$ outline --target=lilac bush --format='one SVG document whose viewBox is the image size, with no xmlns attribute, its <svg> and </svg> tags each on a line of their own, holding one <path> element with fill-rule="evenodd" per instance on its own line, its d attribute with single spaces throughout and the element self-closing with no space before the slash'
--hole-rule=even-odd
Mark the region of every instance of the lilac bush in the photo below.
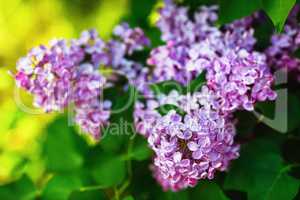
<svg viewBox="0 0 300 200">
<path fill-rule="evenodd" d="M 288 70 L 299 70 L 299 59 L 290 55 L 300 47 L 299 25 L 293 20 L 300 7 L 295 7 L 282 34 L 273 34 L 271 44 L 263 53 L 255 49 L 256 42 L 253 25 L 254 15 L 242 18 L 220 27 L 216 25 L 218 18 L 218 6 L 202 6 L 190 17 L 188 7 L 176 5 L 173 1 L 166 0 L 163 8 L 158 9 L 160 17 L 156 25 L 161 32 L 161 40 L 165 43 L 157 47 L 152 47 L 149 39 L 141 28 L 131 28 L 125 23 L 116 26 L 110 39 L 106 41 L 100 38 L 95 30 L 84 31 L 78 39 L 53 41 L 48 45 L 42 45 L 33 49 L 17 63 L 16 84 L 34 96 L 34 105 L 46 112 L 62 111 L 68 107 L 74 108 L 76 122 L 82 130 L 97 139 L 101 137 L 102 128 L 109 124 L 113 105 L 111 101 L 105 99 L 103 91 L 118 84 L 119 76 L 124 76 L 128 81 L 120 86 L 126 91 L 130 86 L 134 86 L 140 95 L 134 103 L 133 119 L 136 131 L 143 136 L 154 153 L 153 162 L 150 167 L 155 178 L 165 190 L 179 191 L 188 187 L 193 187 L 202 179 L 213 179 L 217 172 L 229 170 L 231 161 L 238 158 L 240 146 L 234 139 L 237 134 L 235 112 L 240 111 L 254 111 L 256 103 L 275 100 L 277 95 L 273 88 L 275 80 L 271 66 L 277 69 L 287 65 Z M 166 93 L 154 91 L 151 87 L 169 81 L 176 81 L 179 87 L 187 88 L 187 91 L 170 90 Z M 146 50 L 144 48 L 152 48 L 146 62 L 148 66 L 131 58 L 137 51 Z M 190 83 L 205 73 L 205 79 L 195 91 L 190 91 Z M 173 108 L 166 111 L 166 105 Z M 164 113 L 159 111 L 164 108 Z"/>
</svg>

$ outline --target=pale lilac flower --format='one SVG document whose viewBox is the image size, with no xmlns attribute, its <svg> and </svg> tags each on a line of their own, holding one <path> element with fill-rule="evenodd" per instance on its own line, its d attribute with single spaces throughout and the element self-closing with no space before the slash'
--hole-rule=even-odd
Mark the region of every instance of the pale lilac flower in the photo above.
<svg viewBox="0 0 300 200">
<path fill-rule="evenodd" d="M 222 110 L 225 112 L 231 112 L 239 109 L 254 110 L 254 105 L 257 101 L 274 100 L 277 94 L 271 89 L 274 79 L 267 65 L 266 58 L 263 54 L 253 51 L 255 40 L 253 35 L 254 31 L 251 27 L 252 18 L 248 17 L 225 26 L 223 30 L 216 28 L 213 23 L 217 18 L 217 7 L 202 7 L 196 12 L 194 21 L 189 19 L 187 13 L 187 8 L 178 7 L 168 0 L 165 7 L 160 10 L 161 17 L 158 23 L 163 35 L 162 39 L 166 41 L 166 45 L 160 46 L 152 50 L 151 54 L 148 60 L 148 64 L 154 66 L 153 75 L 153 82 L 159 82 L 169 80 L 174 80 L 184 85 L 186 85 L 200 74 L 206 71 L 207 86 L 221 97 L 223 103 Z M 198 28 L 190 31 L 186 27 L 187 24 Z"/>
<path fill-rule="evenodd" d="M 84 31 L 79 40 L 74 40 L 69 43 L 64 40 L 57 40 L 53 41 L 47 46 L 42 46 L 32 49 L 26 57 L 20 59 L 17 65 L 16 81 L 17 85 L 25 89 L 34 96 L 34 105 L 42 109 L 46 112 L 57 111 L 62 111 L 70 105 L 74 104 L 75 118 L 75 122 L 81 127 L 83 131 L 90 134 L 96 138 L 100 137 L 100 127 L 106 124 L 110 114 L 109 107 L 104 108 L 100 99 L 101 92 L 105 86 L 106 80 L 104 76 L 100 73 L 95 61 L 92 55 L 103 53 L 103 47 L 99 44 L 103 41 L 97 37 L 96 31 Z"/>
<path fill-rule="evenodd" d="M 145 35 L 142 29 L 138 28 L 131 29 L 127 23 L 123 23 L 115 27 L 114 32 L 113 32 L 115 36 L 119 37 L 124 44 L 126 48 L 126 53 L 130 55 L 135 51 L 142 50 L 143 50 L 145 46 L 149 46 L 150 45 L 150 41 Z"/>
<path fill-rule="evenodd" d="M 230 161 L 238 157 L 239 146 L 234 143 L 235 127 L 231 120 L 230 116 L 226 116 L 217 110 L 213 104 L 202 105 L 203 98 L 207 98 L 207 88 L 204 87 L 202 92 L 198 92 L 193 95 L 177 95 L 177 106 L 188 113 L 184 116 L 179 115 L 175 110 L 169 111 L 166 115 L 162 116 L 155 111 L 155 107 L 160 105 L 159 101 L 151 100 L 151 107 L 143 111 L 146 113 L 152 111 L 150 117 L 145 117 L 139 122 L 139 126 L 148 124 L 145 135 L 150 146 L 155 152 L 154 162 L 152 168 L 154 176 L 164 189 L 176 191 L 189 187 L 195 186 L 200 179 L 213 179 L 216 171 L 224 171 L 228 169 Z M 175 95 L 170 93 L 171 95 L 166 95 L 164 99 L 173 98 L 175 101 Z M 187 101 L 192 105 L 186 106 Z"/>
<path fill-rule="evenodd" d="M 127 24 L 122 24 L 117 26 L 114 32 L 115 38 L 106 42 L 100 38 L 96 30 L 90 30 L 82 32 L 80 38 L 69 41 L 61 40 L 54 40 L 47 46 L 40 46 L 31 50 L 27 56 L 20 59 L 17 65 L 17 72 L 15 76 L 16 82 L 18 86 L 23 88 L 34 95 L 34 105 L 42 109 L 46 112 L 57 111 L 61 111 L 71 104 L 74 108 L 75 114 L 75 121 L 83 131 L 89 133 L 95 138 L 99 138 L 101 134 L 101 128 L 108 123 L 110 115 L 110 102 L 100 100 L 103 99 L 102 92 L 104 88 L 111 85 L 110 81 L 111 77 L 106 78 L 99 72 L 103 69 L 110 67 L 128 78 L 129 84 L 136 86 L 138 90 L 146 94 L 147 89 L 146 82 L 148 79 L 148 69 L 140 64 L 129 59 L 125 56 L 131 55 L 134 51 L 141 50 L 146 46 L 149 45 L 149 41 L 140 28 L 130 29 Z"/>
<path fill-rule="evenodd" d="M 68 46 L 66 41 L 62 40 L 57 40 L 50 43 L 49 47 L 44 46 L 40 46 L 32 49 L 26 57 L 21 58 L 17 64 L 17 72 L 15 76 L 17 85 L 24 88 L 34 95 L 34 105 L 42 109 L 46 112 L 61 110 L 67 106 L 72 99 L 72 92 L 73 82 L 77 75 L 76 66 L 81 61 L 77 57 L 73 58 L 73 55 L 78 53 Z"/>
</svg>

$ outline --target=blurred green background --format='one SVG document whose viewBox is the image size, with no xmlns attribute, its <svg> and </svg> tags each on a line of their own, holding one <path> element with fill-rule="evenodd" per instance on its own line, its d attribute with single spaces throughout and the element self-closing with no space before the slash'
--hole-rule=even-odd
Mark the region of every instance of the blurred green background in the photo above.
<svg viewBox="0 0 300 200">
<path fill-rule="evenodd" d="M 46 43 L 53 38 L 67 38 L 78 37 L 81 31 L 88 28 L 96 28 L 102 37 L 107 38 L 111 32 L 113 26 L 119 22 L 130 10 L 130 2 L 127 0 L 8 0 L 0 0 L 0 111 L 1 109 L 0 119 L 0 183 L 5 183 L 18 176 L 21 168 L 34 180 L 38 179 L 44 170 L 44 166 L 43 161 L 40 156 L 41 146 L 39 139 L 44 133 L 45 126 L 57 117 L 53 114 L 30 115 L 23 112 L 17 105 L 14 98 L 14 91 L 15 87 L 13 78 L 9 75 L 8 71 L 14 71 L 16 61 L 19 57 L 24 56 L 29 49 L 39 44 Z M 22 93 L 23 100 L 30 106 L 31 102 L 30 96 Z M 26 160 L 26 167 L 23 166 Z"/>
</svg>

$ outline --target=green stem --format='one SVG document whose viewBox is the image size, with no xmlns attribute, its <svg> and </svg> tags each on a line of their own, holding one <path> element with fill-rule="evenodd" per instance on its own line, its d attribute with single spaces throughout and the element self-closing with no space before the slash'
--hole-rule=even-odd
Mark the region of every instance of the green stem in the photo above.
<svg viewBox="0 0 300 200">
<path fill-rule="evenodd" d="M 132 177 L 132 165 L 130 157 L 132 153 L 133 143 L 134 145 L 134 139 L 130 139 L 128 144 L 127 153 L 126 158 L 127 156 L 126 162 L 127 160 L 127 166 L 128 178 L 122 185 L 119 189 L 118 191 L 116 188 L 115 192 L 116 196 L 116 200 L 118 200 L 118 199 L 124 192 L 128 187 L 130 185 Z"/>
<path fill-rule="evenodd" d="M 106 188 L 101 185 L 97 185 L 95 186 L 90 186 L 82 187 L 78 190 L 83 191 L 97 190 L 104 189 Z"/>
<path fill-rule="evenodd" d="M 128 159 L 127 162 L 127 166 L 129 179 L 131 182 L 132 174 L 132 166 L 131 159 Z M 130 157 L 132 153 L 132 149 L 134 144 L 134 139 L 135 138 L 129 140 L 128 148 L 128 152 L 127 153 L 128 157 Z"/>
<path fill-rule="evenodd" d="M 114 188 L 115 196 L 115 200 L 120 200 L 120 193 L 118 189 L 116 188 Z"/>
<path fill-rule="evenodd" d="M 120 187 L 119 192 L 119 194 L 123 194 L 123 193 L 130 184 L 130 180 L 128 180 Z"/>
</svg>

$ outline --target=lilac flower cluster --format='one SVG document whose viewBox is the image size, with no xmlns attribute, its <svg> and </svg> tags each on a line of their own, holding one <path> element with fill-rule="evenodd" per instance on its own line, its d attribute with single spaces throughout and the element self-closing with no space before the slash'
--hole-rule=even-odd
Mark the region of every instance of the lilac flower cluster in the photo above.
<svg viewBox="0 0 300 200">
<path fill-rule="evenodd" d="M 110 66 L 118 72 L 127 75 L 130 83 L 141 87 L 140 83 L 146 79 L 147 70 L 144 70 L 139 64 L 125 58 L 126 54 L 132 54 L 133 51 L 142 49 L 144 46 L 149 44 L 149 40 L 145 36 L 140 28 L 130 29 L 127 23 L 117 26 L 114 33 L 117 38 L 106 42 L 99 38 L 98 34 L 95 30 L 85 31 L 82 33 L 80 38 L 69 41 L 61 40 L 54 40 L 47 46 L 42 45 L 31 50 L 26 57 L 20 59 L 17 65 L 17 72 L 15 76 L 16 82 L 18 86 L 23 88 L 34 95 L 34 106 L 41 108 L 46 112 L 60 111 L 67 107 L 73 105 L 75 113 L 75 121 L 81 128 L 85 132 L 89 133 L 95 138 L 99 138 L 102 126 L 107 124 L 110 114 L 110 109 L 111 103 L 108 101 L 100 101 L 103 89 L 109 85 L 109 77 L 104 77 L 101 73 L 102 68 L 106 68 Z M 136 79 L 137 76 L 141 77 Z"/>
<path fill-rule="evenodd" d="M 253 110 L 257 101 L 275 100 L 277 94 L 271 89 L 274 79 L 267 65 L 266 56 L 262 53 L 254 51 L 255 39 L 253 35 L 254 31 L 251 27 L 253 18 L 249 17 L 236 21 L 220 29 L 213 24 L 217 19 L 217 7 L 201 7 L 192 20 L 188 16 L 188 8 L 177 6 L 170 1 L 165 1 L 165 6 L 160 11 L 160 18 L 157 24 L 162 33 L 162 39 L 166 44 L 153 49 L 147 63 L 154 66 L 151 79 L 152 83 L 174 80 L 185 86 L 200 74 L 206 72 L 206 85 L 201 87 L 201 92 L 197 91 L 192 94 L 183 95 L 173 91 L 168 94 L 161 94 L 137 103 L 134 114 L 136 130 L 146 137 L 150 146 L 155 152 L 154 162 L 151 168 L 155 177 L 165 190 L 169 189 L 176 191 L 191 186 L 195 186 L 199 179 L 212 179 L 217 171 L 224 171 L 228 169 L 230 161 L 237 158 L 239 154 L 239 146 L 234 143 L 235 128 L 232 117 L 233 112 L 240 109 Z M 187 113 L 183 116 L 174 110 L 169 111 L 166 115 L 162 115 L 158 112 L 158 108 L 167 104 L 173 104 Z"/>
<path fill-rule="evenodd" d="M 197 92 L 193 94 L 181 95 L 176 91 L 172 91 L 169 95 L 159 95 L 155 100 L 153 99 L 148 102 L 149 109 L 144 112 L 144 118 L 145 122 L 142 130 L 147 138 L 149 144 L 155 153 L 154 163 L 152 169 L 155 177 L 165 190 L 169 189 L 176 191 L 191 186 L 195 186 L 199 180 L 205 178 L 212 179 L 216 171 L 223 171 L 227 170 L 230 160 L 234 159 L 238 157 L 239 146 L 234 144 L 233 140 L 235 133 L 235 128 L 229 116 L 222 115 L 215 107 L 216 99 L 213 95 L 208 93 L 209 91 L 207 87 L 203 87 L 201 92 Z M 187 114 L 183 116 L 179 115 L 175 110 L 170 110 L 165 116 L 161 116 L 155 109 L 164 104 L 173 104 L 184 110 Z"/>
<path fill-rule="evenodd" d="M 154 81 L 158 82 L 172 79 L 184 84 L 186 84 L 204 71 L 207 71 L 207 84 L 209 88 L 220 94 L 223 101 L 223 110 L 226 112 L 242 108 L 248 110 L 253 110 L 253 106 L 257 101 L 272 100 L 276 99 L 276 93 L 272 91 L 271 86 L 274 80 L 267 66 L 265 55 L 252 50 L 255 43 L 254 32 L 250 27 L 252 19 L 250 17 L 237 21 L 225 27 L 223 32 L 212 24 L 217 18 L 216 7 L 203 7 L 194 15 L 194 21 L 190 20 L 187 15 L 187 8 L 178 8 L 170 2 L 160 11 L 161 17 L 157 25 L 163 33 L 162 39 L 166 41 L 166 45 L 158 47 L 152 51 L 147 63 L 155 66 L 153 74 Z"/>
<path fill-rule="evenodd" d="M 266 53 L 268 60 L 268 64 L 276 69 L 282 69 L 288 72 L 293 72 L 296 76 L 296 77 L 300 82 L 300 58 L 293 55 L 300 47 L 300 25 L 297 21 L 297 16 L 300 10 L 300 5 L 296 4 L 289 16 L 286 24 L 284 27 L 283 33 L 279 34 L 274 34 L 271 39 L 271 47 L 267 48 Z"/>
<path fill-rule="evenodd" d="M 109 117 L 109 108 L 104 108 L 98 98 L 106 82 L 106 78 L 101 75 L 101 74 L 93 63 L 85 60 L 89 46 L 86 43 L 91 42 L 90 38 L 80 45 L 76 45 L 82 41 L 73 41 L 69 44 L 65 40 L 54 41 L 47 46 L 42 46 L 32 49 L 26 57 L 20 59 L 17 65 L 18 71 L 16 75 L 16 80 L 18 85 L 24 88 L 35 96 L 34 105 L 43 109 L 47 112 L 56 111 L 60 111 L 74 103 L 75 117 L 76 121 L 83 130 L 98 138 L 100 131 L 100 127 Z"/>
<path fill-rule="evenodd" d="M 55 111 L 60 110 L 68 105 L 69 101 L 72 99 L 72 95 L 70 91 L 72 86 L 72 81 L 69 81 L 75 79 L 77 75 L 74 66 L 79 63 L 84 54 L 78 53 L 77 49 L 69 47 L 63 39 L 59 41 L 55 40 L 50 43 L 49 47 L 42 46 L 32 49 L 26 57 L 20 59 L 17 65 L 17 71 L 16 78 L 17 84 L 34 94 L 35 104 L 37 107 L 41 107 L 47 112 L 55 110 Z"/>
<path fill-rule="evenodd" d="M 216 6 L 200 7 L 191 20 L 188 15 L 188 8 L 175 5 L 171 0 L 165 0 L 165 6 L 160 11 L 160 18 L 157 24 L 162 33 L 162 39 L 166 44 L 152 50 L 147 62 L 153 69 L 148 68 L 130 58 L 135 52 L 143 49 L 151 43 L 140 28 L 131 29 L 127 24 L 120 24 L 114 29 L 112 39 L 105 41 L 100 38 L 95 30 L 84 31 L 79 39 L 67 40 L 55 40 L 47 46 L 40 46 L 31 50 L 27 56 L 19 60 L 15 77 L 18 86 L 23 88 L 34 96 L 34 105 L 47 112 L 64 110 L 67 106 L 74 106 L 75 120 L 82 130 L 97 138 L 101 137 L 101 127 L 107 124 L 110 116 L 111 109 L 111 102 L 103 99 L 102 91 L 107 87 L 114 85 L 120 76 L 124 76 L 129 80 L 124 89 L 133 84 L 145 98 L 136 102 L 134 113 L 134 122 L 137 131 L 144 136 L 155 153 L 154 162 L 151 168 L 155 177 L 165 190 L 171 189 L 175 191 L 196 185 L 200 179 L 212 179 L 217 171 L 226 171 L 231 160 L 236 159 L 239 155 L 239 145 L 234 143 L 235 129 L 233 112 L 242 109 L 252 111 L 257 101 L 275 100 L 277 94 L 271 89 L 274 79 L 267 64 L 278 65 L 287 64 L 292 70 L 298 67 L 299 61 L 286 56 L 300 46 L 300 36 L 296 23 L 291 20 L 290 25 L 285 26 L 286 33 L 282 35 L 273 35 L 272 44 L 265 54 L 254 51 L 255 40 L 252 26 L 253 17 L 247 17 L 220 28 L 214 24 L 218 18 Z M 149 84 L 173 80 L 185 86 L 205 71 L 207 80 L 200 89 L 184 95 L 175 90 L 167 94 L 157 94 L 151 91 Z M 166 104 L 170 104 L 181 110 L 171 109 L 164 115 L 158 110 Z M 104 74 L 105 69 L 110 72 Z"/>
</svg>

